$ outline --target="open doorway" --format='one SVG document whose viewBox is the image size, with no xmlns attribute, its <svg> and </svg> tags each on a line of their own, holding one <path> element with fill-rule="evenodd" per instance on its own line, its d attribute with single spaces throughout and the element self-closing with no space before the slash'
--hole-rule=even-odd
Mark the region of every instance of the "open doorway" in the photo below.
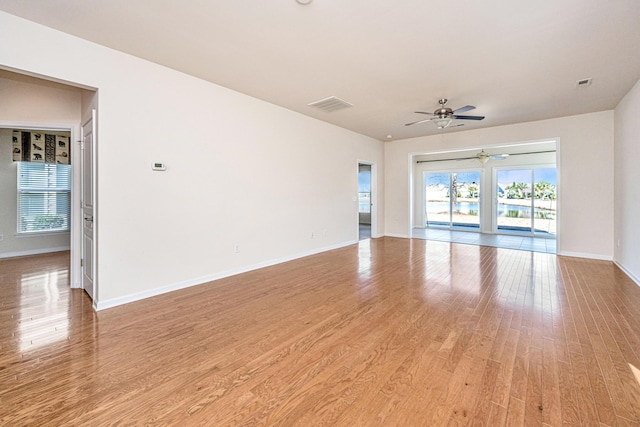
<svg viewBox="0 0 640 427">
<path fill-rule="evenodd" d="M 97 91 L 91 88 L 79 87 L 17 72 L 0 69 L 0 90 L 3 94 L 3 105 L 0 109 L 0 129 L 5 137 L 0 142 L 0 147 L 5 155 L 1 160 L 0 174 L 2 183 L 10 192 L 4 191 L 1 197 L 7 214 L 11 213 L 9 220 L 0 222 L 0 258 L 17 257 L 65 251 L 69 251 L 69 287 L 74 288 L 83 288 L 82 267 L 82 214 L 80 210 L 81 190 L 81 125 L 97 106 Z M 21 168 L 15 160 L 16 155 L 24 155 L 25 166 Z M 23 149 L 23 143 L 30 149 L 29 154 Z M 44 141 L 38 140 L 40 133 Z M 24 178 L 21 185 L 20 177 Z"/>
<path fill-rule="evenodd" d="M 556 240 L 560 235 L 557 218 L 560 207 L 559 186 L 560 166 L 557 139 L 507 145 L 470 148 L 453 151 L 418 154 L 412 156 L 413 169 L 411 178 L 412 182 L 412 237 L 437 240 L 456 241 L 502 247 L 535 248 L 551 253 L 556 252 Z"/>
<path fill-rule="evenodd" d="M 70 156 L 70 147 L 73 135 L 73 129 L 65 126 L 22 126 L 2 122 L 0 126 L 0 197 L 3 207 L 3 214 L 0 218 L 0 239 L 2 243 L 0 250 L 0 258 L 10 258 L 70 250 L 72 178 Z"/>
<path fill-rule="evenodd" d="M 374 186 L 375 164 L 359 162 L 358 167 L 358 240 L 365 240 L 373 237 L 374 223 L 374 199 L 375 195 Z"/>
</svg>

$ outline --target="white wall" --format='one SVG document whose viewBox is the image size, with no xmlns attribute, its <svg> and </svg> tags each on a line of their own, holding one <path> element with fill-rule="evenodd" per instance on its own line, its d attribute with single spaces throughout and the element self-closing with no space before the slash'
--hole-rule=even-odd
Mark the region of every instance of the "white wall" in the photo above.
<svg viewBox="0 0 640 427">
<path fill-rule="evenodd" d="M 613 111 L 603 112 L 461 132 L 390 142 L 385 145 L 385 200 L 386 234 L 407 237 L 410 232 L 410 211 L 412 192 L 410 185 L 410 177 L 413 168 L 410 158 L 412 154 L 452 150 L 471 147 L 480 148 L 554 139 L 559 141 L 558 167 L 559 171 L 558 183 L 560 194 L 558 220 L 559 235 L 558 240 L 558 254 L 608 259 L 613 258 Z"/>
<path fill-rule="evenodd" d="M 33 125 L 72 125 L 78 122 L 80 117 L 81 90 L 58 84 L 0 70 L 0 90 L 2 102 L 0 102 L 0 126 L 29 127 Z M 0 235 L 4 236 L 0 243 L 0 257 L 25 255 L 69 248 L 69 233 L 61 233 L 42 235 L 23 236 L 17 237 L 17 196 L 16 192 L 17 182 L 17 163 L 12 161 L 11 128 L 0 128 Z"/>
<path fill-rule="evenodd" d="M 0 12 L 0 38 L 13 42 L 0 44 L 0 65 L 99 89 L 97 154 L 98 217 L 98 309 L 259 266 L 355 242 L 357 237 L 357 160 L 383 164 L 383 143 L 157 65 Z M 150 164 L 159 161 L 167 163 L 166 172 L 152 172 Z M 378 204 L 378 223 L 383 225 L 382 204 Z M 378 182 L 379 198 L 384 199 L 382 182 Z"/>
<path fill-rule="evenodd" d="M 640 285 L 640 169 L 639 165 L 640 155 L 640 80 L 618 105 L 615 110 L 615 202 L 614 206 L 615 214 L 614 240 L 615 244 L 614 260 Z"/>
</svg>

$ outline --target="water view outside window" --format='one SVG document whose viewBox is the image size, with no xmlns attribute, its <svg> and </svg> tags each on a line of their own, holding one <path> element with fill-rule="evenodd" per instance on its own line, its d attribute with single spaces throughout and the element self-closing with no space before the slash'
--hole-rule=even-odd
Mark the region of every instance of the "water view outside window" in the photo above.
<svg viewBox="0 0 640 427">
<path fill-rule="evenodd" d="M 556 168 L 537 168 L 531 169 L 501 170 L 497 172 L 497 191 L 498 195 L 497 216 L 497 225 L 498 231 L 556 235 L 556 205 L 557 201 Z"/>
<path fill-rule="evenodd" d="M 450 172 L 445 173 L 425 173 L 426 203 L 426 226 L 437 226 L 462 229 L 479 229 L 480 223 L 479 209 L 480 191 L 480 172 Z"/>
</svg>

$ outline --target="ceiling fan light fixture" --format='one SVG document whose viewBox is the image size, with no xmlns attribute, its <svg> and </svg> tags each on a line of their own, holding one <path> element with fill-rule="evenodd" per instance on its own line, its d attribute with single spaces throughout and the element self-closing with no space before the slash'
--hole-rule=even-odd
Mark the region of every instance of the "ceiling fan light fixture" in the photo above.
<svg viewBox="0 0 640 427">
<path fill-rule="evenodd" d="M 485 165 L 490 158 L 490 155 L 483 150 L 477 155 L 477 157 L 478 161 L 483 165 Z"/>
<path fill-rule="evenodd" d="M 448 118 L 442 118 L 435 120 L 435 122 L 438 129 L 442 129 L 446 128 L 452 123 L 452 119 Z"/>
</svg>

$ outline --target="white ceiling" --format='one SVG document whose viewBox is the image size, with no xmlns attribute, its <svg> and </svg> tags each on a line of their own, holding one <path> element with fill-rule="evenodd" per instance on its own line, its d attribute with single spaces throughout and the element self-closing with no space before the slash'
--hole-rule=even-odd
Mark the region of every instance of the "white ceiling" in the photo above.
<svg viewBox="0 0 640 427">
<path fill-rule="evenodd" d="M 314 0 L 304 7 L 293 0 L 0 0 L 1 10 L 167 66 L 284 107 L 381 140 L 398 139 L 551 118 L 613 109 L 640 77 L 640 0 L 565 0 L 543 1 L 505 0 L 464 1 L 404 0 Z M 439 98 L 446 97 L 452 109 L 470 104 L 478 108 L 464 114 L 487 116 L 483 122 L 464 121 L 465 126 L 440 130 L 431 122 L 408 127 L 403 124 L 424 118 L 413 111 L 434 111 Z M 308 107 L 308 103 L 334 95 L 355 105 L 351 108 L 329 113 Z M 577 80 L 593 77 L 592 86 L 577 89 Z"/>
</svg>

